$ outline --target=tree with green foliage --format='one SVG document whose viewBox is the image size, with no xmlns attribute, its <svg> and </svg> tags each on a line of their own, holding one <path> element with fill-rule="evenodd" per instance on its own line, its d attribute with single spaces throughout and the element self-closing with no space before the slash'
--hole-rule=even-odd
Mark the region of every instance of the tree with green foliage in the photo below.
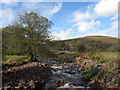
<svg viewBox="0 0 120 90">
<path fill-rule="evenodd" d="M 86 46 L 85 48 L 84 41 L 82 40 L 78 40 L 75 45 L 74 48 L 75 51 L 79 53 L 82 53 L 86 51 Z"/>
<path fill-rule="evenodd" d="M 23 33 L 24 33 L 25 28 L 22 27 L 18 25 L 14 25 L 12 26 L 8 26 L 2 29 L 2 32 L 3 36 L 2 34 L 3 38 L 2 37 L 3 41 L 2 44 L 3 42 L 3 55 L 8 54 L 8 55 L 17 54 L 17 55 L 20 54 L 24 54 L 24 53 L 26 49 L 26 48 L 23 43 L 25 43 L 25 38 Z"/>
<path fill-rule="evenodd" d="M 42 54 L 48 54 L 45 52 L 49 52 L 49 50 L 45 47 L 50 40 L 50 38 L 49 34 L 48 29 L 51 28 L 52 24 L 53 23 L 46 18 L 39 15 L 38 13 L 34 12 L 26 12 L 20 15 L 19 16 L 17 20 L 17 21 L 14 22 L 16 23 L 11 26 L 6 27 L 3 31 L 4 32 L 3 35 L 4 39 L 5 37 L 5 41 L 4 43 L 6 44 L 3 44 L 4 48 L 8 48 L 7 50 L 11 49 L 10 50 L 9 52 L 15 48 L 16 51 L 18 47 L 18 51 L 20 51 L 21 50 L 28 54 L 31 58 L 31 60 L 35 60 L 36 56 L 45 56 Z M 9 41 L 10 39 L 10 43 Z M 10 44 L 10 48 L 9 46 Z"/>
</svg>

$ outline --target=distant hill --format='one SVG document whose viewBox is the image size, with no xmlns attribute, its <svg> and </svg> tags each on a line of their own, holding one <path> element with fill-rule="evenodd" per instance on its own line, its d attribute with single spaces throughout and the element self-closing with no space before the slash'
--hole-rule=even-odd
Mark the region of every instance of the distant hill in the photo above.
<svg viewBox="0 0 120 90">
<path fill-rule="evenodd" d="M 114 37 L 106 36 L 87 36 L 83 38 L 87 38 L 95 40 L 99 40 L 100 41 L 109 43 L 114 44 L 118 44 L 118 40 L 120 39 Z"/>
<path fill-rule="evenodd" d="M 83 42 L 84 40 L 84 43 L 87 48 L 87 50 L 102 50 L 102 51 L 106 50 L 107 52 L 107 50 L 114 51 L 118 50 L 118 40 L 120 40 L 120 39 L 114 37 L 106 36 L 87 36 L 78 38 L 63 40 L 55 41 L 59 46 L 62 45 L 61 47 L 69 48 L 68 47 L 71 49 L 74 48 L 76 43 L 82 40 Z"/>
<path fill-rule="evenodd" d="M 88 36 L 77 38 L 72 39 L 60 40 L 61 41 L 65 42 L 63 41 L 69 41 L 78 40 L 83 38 L 90 39 L 97 40 L 110 43 L 118 43 L 118 41 L 119 39 L 114 37 L 106 36 L 99 36 L 95 35 L 97 36 Z"/>
</svg>

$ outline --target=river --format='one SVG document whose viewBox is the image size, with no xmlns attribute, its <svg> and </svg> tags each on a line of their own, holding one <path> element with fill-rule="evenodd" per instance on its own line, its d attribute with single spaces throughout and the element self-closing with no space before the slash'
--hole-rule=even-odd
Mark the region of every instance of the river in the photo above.
<svg viewBox="0 0 120 90">
<path fill-rule="evenodd" d="M 57 90 L 61 90 L 62 88 L 62 90 L 66 88 L 70 90 L 77 90 L 75 89 L 79 90 L 78 89 L 82 90 L 83 88 L 83 90 L 88 89 L 91 87 L 85 83 L 87 82 L 85 81 L 80 73 L 79 68 L 80 70 L 80 65 L 78 64 L 73 63 L 63 64 L 58 63 L 60 62 L 48 60 L 38 59 L 37 61 L 41 63 L 45 63 L 50 65 L 52 72 L 51 78 L 46 84 L 44 88 L 47 90 L 52 89 L 53 89 L 53 88 Z"/>
</svg>

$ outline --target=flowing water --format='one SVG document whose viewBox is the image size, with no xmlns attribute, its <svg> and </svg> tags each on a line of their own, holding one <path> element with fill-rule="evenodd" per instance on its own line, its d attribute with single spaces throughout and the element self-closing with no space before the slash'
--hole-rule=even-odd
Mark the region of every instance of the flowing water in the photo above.
<svg viewBox="0 0 120 90">
<path fill-rule="evenodd" d="M 61 64 L 55 61 L 51 61 L 47 60 L 38 59 L 38 62 L 45 63 L 49 64 L 51 67 L 52 71 L 52 75 L 50 80 L 46 83 L 45 88 L 45 89 L 49 90 L 50 89 L 54 89 L 52 88 L 59 90 L 63 89 L 62 90 L 66 88 L 70 90 L 77 90 L 75 89 L 80 90 L 78 89 L 82 90 L 91 88 L 86 84 L 86 83 L 85 81 L 80 74 L 79 68 L 80 70 L 80 65 L 78 64 L 73 63 L 65 64 Z"/>
</svg>

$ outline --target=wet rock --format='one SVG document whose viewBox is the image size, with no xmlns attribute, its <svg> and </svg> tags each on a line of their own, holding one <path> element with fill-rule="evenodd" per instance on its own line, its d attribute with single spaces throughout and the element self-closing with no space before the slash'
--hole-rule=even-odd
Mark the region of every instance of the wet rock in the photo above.
<svg viewBox="0 0 120 90">
<path fill-rule="evenodd" d="M 57 70 L 55 74 L 59 75 L 63 72 L 59 70 L 58 71 Z"/>
<path fill-rule="evenodd" d="M 65 83 L 64 85 L 57 88 L 57 90 L 82 90 L 86 90 L 87 88 L 90 88 L 88 87 L 85 89 L 86 88 L 83 86 L 75 86 L 69 83 Z"/>
<path fill-rule="evenodd" d="M 20 89 L 20 86 L 15 86 L 15 89 Z"/>
<path fill-rule="evenodd" d="M 35 88 L 35 84 L 33 80 L 32 79 L 29 83 L 29 85 L 30 87 Z"/>
<path fill-rule="evenodd" d="M 51 68 L 56 69 L 61 69 L 59 70 L 63 69 L 63 66 L 57 66 L 53 65 L 55 66 L 51 66 Z"/>
<path fill-rule="evenodd" d="M 55 82 L 54 83 L 53 81 L 52 86 L 57 87 L 58 87 L 62 85 L 63 85 L 64 81 L 60 80 Z"/>
<path fill-rule="evenodd" d="M 65 77 L 67 81 L 73 84 L 74 85 L 78 86 L 79 85 L 83 85 L 83 82 L 81 80 L 81 75 L 71 74 L 73 75 L 68 75 Z"/>
<path fill-rule="evenodd" d="M 8 90 L 6 89 L 11 89 L 13 87 L 9 86 L 4 86 L 5 89 Z"/>
<path fill-rule="evenodd" d="M 69 83 L 67 83 L 62 86 L 58 88 L 70 88 L 72 85 Z"/>
<path fill-rule="evenodd" d="M 25 85 L 25 81 L 21 80 L 20 80 L 18 84 L 18 86 L 22 86 Z"/>
</svg>

